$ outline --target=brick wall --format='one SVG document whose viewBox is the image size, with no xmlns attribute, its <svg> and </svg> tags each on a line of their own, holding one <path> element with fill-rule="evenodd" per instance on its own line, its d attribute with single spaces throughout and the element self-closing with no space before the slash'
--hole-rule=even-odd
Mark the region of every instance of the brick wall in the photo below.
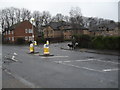
<svg viewBox="0 0 120 90">
<path fill-rule="evenodd" d="M 13 30 L 9 31 L 11 30 L 7 31 L 7 35 L 5 31 L 4 35 L 4 39 L 9 41 L 10 42 L 15 42 L 18 38 L 22 38 L 26 40 L 27 41 L 29 41 L 31 37 L 32 40 L 32 31 L 34 34 L 35 37 L 33 38 L 36 39 L 37 35 L 36 37 L 35 30 L 37 28 L 33 27 L 33 31 L 32 30 L 32 24 L 28 21 L 24 21 L 19 24 L 17 25 L 16 26 Z M 26 33 L 26 31 L 27 31 L 27 32 Z M 28 38 L 28 39 L 27 40 L 27 38 Z"/>
</svg>

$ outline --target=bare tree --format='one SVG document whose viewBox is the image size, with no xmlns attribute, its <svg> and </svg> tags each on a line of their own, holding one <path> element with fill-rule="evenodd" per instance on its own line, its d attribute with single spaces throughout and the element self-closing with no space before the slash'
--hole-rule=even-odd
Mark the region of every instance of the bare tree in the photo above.
<svg viewBox="0 0 120 90">
<path fill-rule="evenodd" d="M 2 27 L 2 29 L 9 28 L 10 26 L 10 20 L 9 16 L 8 12 L 9 14 L 8 9 L 4 9 L 2 10 L 1 10 L 0 14 L 1 18 L 0 16 L 2 23 L 1 21 Z"/>
<path fill-rule="evenodd" d="M 79 28 L 84 26 L 83 21 L 82 15 L 81 11 L 79 7 L 74 7 L 76 8 L 72 8 L 69 13 L 70 15 L 70 19 L 71 25 L 74 29 L 78 30 L 76 29 L 81 29 Z M 75 31 L 74 35 L 76 33 Z"/>
<path fill-rule="evenodd" d="M 63 21 L 64 21 L 64 15 L 63 15 L 60 13 L 58 13 L 58 15 L 57 13 L 55 17 L 54 15 L 54 19 L 56 22 Z"/>
<path fill-rule="evenodd" d="M 12 7 L 8 8 L 6 8 L 1 10 L 0 12 L 0 16 L 2 29 L 8 28 L 14 24 L 18 23 L 20 20 L 20 9 Z"/>
<path fill-rule="evenodd" d="M 64 21 L 68 23 L 70 22 L 70 17 L 68 16 L 64 16 Z"/>
<path fill-rule="evenodd" d="M 42 14 L 42 19 L 43 25 L 48 25 L 51 21 L 51 14 L 47 11 L 43 11 Z"/>
<path fill-rule="evenodd" d="M 42 17 L 42 13 L 41 13 L 38 11 L 34 11 L 32 15 L 32 16 L 35 20 L 35 25 L 37 29 L 37 33 L 40 33 L 41 36 L 42 31 L 41 27 L 43 22 Z"/>
<path fill-rule="evenodd" d="M 31 19 L 31 12 L 28 10 L 24 8 L 22 8 L 21 11 L 21 17 L 22 21 L 29 20 Z"/>
<path fill-rule="evenodd" d="M 15 9 L 15 13 L 16 19 L 16 23 L 20 22 L 21 18 L 20 15 L 21 17 L 21 13 L 20 9 L 16 8 Z"/>
</svg>

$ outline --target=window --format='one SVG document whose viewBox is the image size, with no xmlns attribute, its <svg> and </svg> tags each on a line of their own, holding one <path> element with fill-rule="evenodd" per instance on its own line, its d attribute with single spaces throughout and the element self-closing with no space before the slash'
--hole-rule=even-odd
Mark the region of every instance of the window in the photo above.
<svg viewBox="0 0 120 90">
<path fill-rule="evenodd" d="M 29 33 L 33 33 L 33 30 L 31 29 L 29 29 Z"/>
<path fill-rule="evenodd" d="M 8 33 L 10 34 L 10 30 Z"/>
<path fill-rule="evenodd" d="M 12 34 L 15 34 L 13 33 L 15 32 L 11 31 Z"/>
<path fill-rule="evenodd" d="M 25 40 L 28 40 L 28 38 L 29 37 L 25 36 Z"/>
<path fill-rule="evenodd" d="M 32 39 L 32 36 L 29 36 L 29 41 L 33 40 Z"/>
<path fill-rule="evenodd" d="M 14 41 L 14 37 L 12 37 L 12 41 Z"/>
<path fill-rule="evenodd" d="M 10 40 L 10 36 L 8 39 Z"/>
<path fill-rule="evenodd" d="M 25 33 L 28 33 L 28 29 L 25 29 Z"/>
</svg>

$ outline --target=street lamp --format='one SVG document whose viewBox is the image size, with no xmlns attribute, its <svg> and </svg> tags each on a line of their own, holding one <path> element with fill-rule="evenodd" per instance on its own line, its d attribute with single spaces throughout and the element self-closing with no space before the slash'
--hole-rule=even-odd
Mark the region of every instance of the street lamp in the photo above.
<svg viewBox="0 0 120 90">
<path fill-rule="evenodd" d="M 32 24 L 32 39 L 34 42 L 34 31 L 33 24 L 35 19 L 33 18 L 31 18 Z"/>
</svg>

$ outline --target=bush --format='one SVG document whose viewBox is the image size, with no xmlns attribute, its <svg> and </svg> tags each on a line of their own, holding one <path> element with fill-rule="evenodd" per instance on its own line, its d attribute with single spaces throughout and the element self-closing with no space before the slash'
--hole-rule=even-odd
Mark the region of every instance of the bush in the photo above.
<svg viewBox="0 0 120 90">
<path fill-rule="evenodd" d="M 76 42 L 78 42 L 79 47 L 84 48 L 91 48 L 91 41 L 92 37 L 88 35 L 76 35 L 74 36 L 76 40 Z"/>
<path fill-rule="evenodd" d="M 80 48 L 88 48 L 101 49 L 105 49 L 116 50 L 120 49 L 119 45 L 120 47 L 119 41 L 120 43 L 120 36 L 96 36 L 92 37 L 94 36 L 84 35 L 74 35 L 74 36 L 76 40 L 76 43 L 77 41 Z"/>
<path fill-rule="evenodd" d="M 14 43 L 17 44 L 22 45 L 20 44 L 25 44 L 25 42 L 24 38 L 17 38 L 16 42 Z"/>
<path fill-rule="evenodd" d="M 94 37 L 92 41 L 91 40 L 92 46 L 93 48 L 98 49 L 104 49 L 104 43 L 103 36 L 98 36 Z"/>
<path fill-rule="evenodd" d="M 44 44 L 46 40 L 42 37 L 36 39 L 37 43 Z"/>
</svg>

